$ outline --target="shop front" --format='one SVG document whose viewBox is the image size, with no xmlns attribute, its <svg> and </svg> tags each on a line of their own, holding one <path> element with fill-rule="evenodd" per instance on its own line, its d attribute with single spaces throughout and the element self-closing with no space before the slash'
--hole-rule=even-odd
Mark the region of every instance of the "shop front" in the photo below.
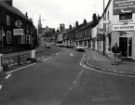
<svg viewBox="0 0 135 105">
<path fill-rule="evenodd" d="M 113 30 L 114 32 L 118 32 L 118 37 L 117 37 L 119 42 L 118 42 L 121 53 L 123 58 L 133 58 L 134 60 L 135 52 L 134 44 L 135 42 L 135 35 L 134 37 L 135 29 L 135 24 L 126 24 L 124 25 L 115 25 L 113 26 Z M 113 35 L 112 36 L 113 38 Z"/>
<path fill-rule="evenodd" d="M 123 32 L 120 34 L 119 41 L 120 50 L 122 54 L 122 56 L 128 58 L 132 58 L 132 44 L 133 36 L 133 32 L 131 32 L 127 31 L 129 32 L 124 32 L 123 34 Z"/>
</svg>

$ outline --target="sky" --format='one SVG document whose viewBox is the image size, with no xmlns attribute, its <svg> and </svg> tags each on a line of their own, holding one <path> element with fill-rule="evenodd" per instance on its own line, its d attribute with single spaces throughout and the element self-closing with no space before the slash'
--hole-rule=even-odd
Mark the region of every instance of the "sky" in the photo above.
<svg viewBox="0 0 135 105">
<path fill-rule="evenodd" d="M 86 20 L 91 22 L 93 13 L 95 13 L 101 15 L 103 11 L 103 0 L 13 0 L 13 5 L 18 8 L 18 9 L 24 13 L 28 12 L 29 19 L 30 18 L 32 18 L 35 25 L 36 26 L 37 26 L 39 17 L 40 14 L 41 16 L 42 22 L 42 26 L 44 27 L 48 26 L 51 28 L 58 28 L 59 26 L 59 24 L 64 23 L 67 29 L 71 23 L 72 26 L 74 26 L 76 21 L 80 21 L 79 22 L 80 25 L 82 23 L 84 19 L 88 19 Z M 105 0 L 105 4 L 109 3 L 108 2 L 108 0 Z"/>
</svg>

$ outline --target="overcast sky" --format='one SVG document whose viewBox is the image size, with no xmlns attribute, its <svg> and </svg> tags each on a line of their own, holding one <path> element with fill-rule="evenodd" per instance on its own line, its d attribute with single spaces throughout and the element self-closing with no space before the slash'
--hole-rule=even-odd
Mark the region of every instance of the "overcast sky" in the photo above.
<svg viewBox="0 0 135 105">
<path fill-rule="evenodd" d="M 34 24 L 37 26 L 40 13 L 42 18 L 42 23 L 43 27 L 47 26 L 56 28 L 58 27 L 60 23 L 63 23 L 68 27 L 70 23 L 71 24 L 73 25 L 78 19 L 79 23 L 82 23 L 85 17 L 86 20 L 91 21 L 92 17 L 92 14 L 96 12 L 96 13 L 101 15 L 103 10 L 103 0 L 13 0 L 14 2 L 14 6 L 21 10 L 24 14 L 27 10 L 29 18 L 33 18 Z M 108 0 L 105 0 L 105 4 L 107 4 Z"/>
</svg>

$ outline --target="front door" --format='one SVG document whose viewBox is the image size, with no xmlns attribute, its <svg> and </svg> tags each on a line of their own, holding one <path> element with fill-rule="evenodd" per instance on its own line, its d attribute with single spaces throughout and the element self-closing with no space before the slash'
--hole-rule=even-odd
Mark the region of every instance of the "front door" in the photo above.
<svg viewBox="0 0 135 105">
<path fill-rule="evenodd" d="M 119 46 L 120 44 L 120 50 L 122 54 L 123 57 L 131 57 L 132 55 L 132 37 L 120 37 Z"/>
</svg>

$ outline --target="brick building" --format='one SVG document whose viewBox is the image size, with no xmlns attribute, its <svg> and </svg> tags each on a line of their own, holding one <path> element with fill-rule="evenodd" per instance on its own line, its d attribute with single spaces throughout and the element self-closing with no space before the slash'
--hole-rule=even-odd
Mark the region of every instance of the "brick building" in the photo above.
<svg viewBox="0 0 135 105">
<path fill-rule="evenodd" d="M 17 51 L 19 48 L 19 50 L 23 50 L 30 49 L 35 47 L 35 43 L 37 43 L 37 31 L 31 19 L 28 18 L 27 13 L 25 15 L 17 9 L 18 8 L 13 7 L 12 2 L 14 1 L 10 0 L 6 0 L 8 1 L 0 1 L 0 47 L 1 51 L 3 48 L 5 52 L 5 49 L 11 49 Z"/>
</svg>

